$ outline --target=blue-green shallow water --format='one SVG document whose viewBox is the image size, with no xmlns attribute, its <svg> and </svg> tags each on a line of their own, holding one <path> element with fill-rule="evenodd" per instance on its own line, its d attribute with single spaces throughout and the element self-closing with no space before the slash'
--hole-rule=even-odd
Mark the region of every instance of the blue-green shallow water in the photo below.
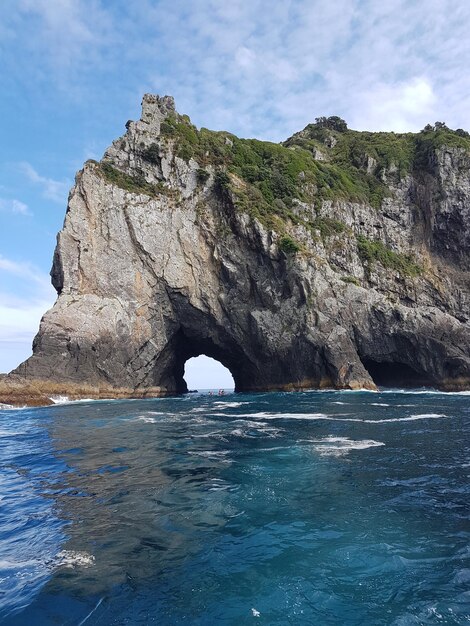
<svg viewBox="0 0 470 626">
<path fill-rule="evenodd" d="M 48 408 L 0 411 L 1 498 L 0 521 L 0 622 L 16 625 L 68 624 L 253 625 L 319 624 L 362 625 L 467 624 L 470 619 L 469 500 L 469 455 L 470 395 L 400 392 L 313 392 L 289 394 L 230 395 L 223 398 L 195 394 L 175 399 L 78 403 Z"/>
</svg>

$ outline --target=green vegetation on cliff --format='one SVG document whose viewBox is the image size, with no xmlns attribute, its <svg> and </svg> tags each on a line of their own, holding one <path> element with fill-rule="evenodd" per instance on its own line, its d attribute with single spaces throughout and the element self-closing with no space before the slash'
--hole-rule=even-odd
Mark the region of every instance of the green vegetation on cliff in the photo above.
<svg viewBox="0 0 470 626">
<path fill-rule="evenodd" d="M 280 238 L 279 243 L 279 247 L 284 253 L 289 254 L 294 254 L 298 252 L 301 248 L 299 244 L 293 239 L 289 235 L 285 235 Z"/>
<path fill-rule="evenodd" d="M 288 216 L 294 199 L 319 205 L 324 200 L 344 200 L 368 204 L 379 209 L 383 199 L 391 195 L 390 184 L 398 181 L 415 169 L 428 170 L 432 167 L 434 150 L 445 145 L 461 147 L 470 151 L 470 137 L 463 130 L 453 131 L 441 123 L 427 127 L 419 133 L 361 132 L 348 129 L 346 123 L 338 117 L 320 118 L 282 144 L 252 139 L 241 139 L 227 132 L 211 131 L 205 128 L 197 129 L 186 116 L 170 116 L 162 123 L 161 130 L 163 136 L 174 142 L 177 156 L 186 160 L 194 159 L 201 168 L 211 165 L 234 174 L 254 189 L 258 190 L 267 206 L 259 207 L 260 214 L 270 212 L 284 218 Z M 149 148 L 143 156 L 152 162 L 153 154 Z M 246 205 L 246 193 L 242 192 L 241 202 Z"/>
<path fill-rule="evenodd" d="M 100 163 L 90 160 L 97 168 L 98 173 L 108 182 L 126 191 L 137 194 L 144 194 L 153 197 L 161 195 L 176 198 L 178 193 L 174 190 L 166 186 L 161 182 L 154 184 L 147 182 L 143 174 L 130 175 L 114 167 L 110 163 L 105 161 Z"/>
<path fill-rule="evenodd" d="M 109 182 L 127 191 L 134 193 L 143 193 L 152 196 L 157 195 L 157 193 L 161 192 L 161 185 L 152 185 L 146 181 L 143 175 L 132 176 L 117 169 L 107 162 L 103 162 L 98 165 L 104 178 Z"/>
<path fill-rule="evenodd" d="M 373 241 L 359 234 L 357 238 L 358 253 L 361 260 L 369 265 L 378 261 L 385 268 L 394 270 L 405 276 L 414 277 L 421 275 L 422 269 L 411 256 L 396 252 L 387 247 L 383 242 L 377 240 Z"/>
<path fill-rule="evenodd" d="M 288 236 L 289 224 L 303 225 L 315 237 L 321 236 L 324 242 L 345 232 L 345 224 L 320 212 L 324 201 L 343 201 L 360 203 L 379 209 L 383 201 L 406 176 L 412 174 L 433 174 L 436 166 L 436 150 L 445 146 L 461 148 L 470 153 L 470 135 L 462 130 L 453 131 L 441 123 L 426 127 L 420 133 L 362 132 L 350 130 L 342 119 L 336 116 L 320 118 L 281 144 L 253 139 L 241 139 L 227 132 L 196 128 L 187 116 L 173 114 L 161 122 L 161 140 L 146 147 L 142 144 L 138 156 L 149 164 L 157 165 L 169 147 L 174 155 L 197 164 L 196 179 L 199 187 L 204 187 L 214 173 L 212 187 L 221 201 L 232 202 L 241 210 L 283 236 Z M 362 237 L 357 240 L 360 257 L 369 264 L 378 261 L 384 266 L 408 276 L 418 275 L 421 270 L 412 259 L 394 252 L 377 241 L 370 241 Z M 128 191 L 155 196 L 163 193 L 170 196 L 174 193 L 168 185 L 147 183 L 143 171 L 130 175 L 105 162 L 99 165 L 101 173 L 106 180 Z M 286 247 L 285 252 L 298 252 Z"/>
</svg>

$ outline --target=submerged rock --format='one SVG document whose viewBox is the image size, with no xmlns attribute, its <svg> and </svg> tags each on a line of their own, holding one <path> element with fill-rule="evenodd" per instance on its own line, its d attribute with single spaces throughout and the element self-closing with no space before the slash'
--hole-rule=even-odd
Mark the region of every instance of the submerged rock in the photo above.
<svg viewBox="0 0 470 626">
<path fill-rule="evenodd" d="M 238 138 L 228 133 L 199 130 L 175 111 L 173 98 L 145 95 L 140 121 L 126 123 L 127 133 L 112 144 L 100 162 L 88 161 L 77 175 L 70 197 L 63 228 L 58 237 L 51 274 L 59 299 L 44 316 L 33 345 L 33 355 L 0 383 L 0 402 L 13 402 L 11 388 L 36 387 L 42 398 L 62 393 L 72 397 L 137 397 L 185 392 L 184 363 L 191 357 L 206 353 L 230 369 L 238 391 L 314 388 L 375 388 L 376 384 L 427 385 L 449 390 L 470 389 L 470 271 L 470 139 L 447 129 L 431 130 L 417 134 L 361 133 L 337 125 L 313 124 L 280 145 Z"/>
</svg>

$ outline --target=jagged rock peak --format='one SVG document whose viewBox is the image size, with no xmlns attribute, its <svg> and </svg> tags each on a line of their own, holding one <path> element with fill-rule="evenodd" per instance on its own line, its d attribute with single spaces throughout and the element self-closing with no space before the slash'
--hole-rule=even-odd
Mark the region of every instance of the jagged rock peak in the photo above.
<svg viewBox="0 0 470 626">
<path fill-rule="evenodd" d="M 141 121 L 149 124 L 153 124 L 157 121 L 160 122 L 171 114 L 175 114 L 175 102 L 173 97 L 168 95 L 162 96 L 147 93 L 143 95 L 142 104 L 142 108 Z"/>
</svg>

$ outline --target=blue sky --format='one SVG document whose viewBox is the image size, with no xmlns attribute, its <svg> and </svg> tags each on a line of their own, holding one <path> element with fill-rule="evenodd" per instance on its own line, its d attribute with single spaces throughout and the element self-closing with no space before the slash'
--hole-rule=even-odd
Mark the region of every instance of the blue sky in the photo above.
<svg viewBox="0 0 470 626">
<path fill-rule="evenodd" d="M 421 129 L 427 122 L 444 121 L 450 126 L 470 129 L 470 4 L 465 0 L 249 0 L 225 2 L 213 0 L 138 0 L 1 0 L 0 7 L 0 116 L 2 133 L 0 144 L 0 371 L 8 371 L 28 355 L 41 315 L 55 299 L 48 277 L 56 235 L 63 222 L 68 192 L 76 172 L 87 158 L 100 158 L 106 147 L 123 132 L 126 120 L 139 118 L 141 97 L 146 92 L 174 95 L 179 112 L 189 113 L 194 123 L 216 129 L 223 128 L 240 135 L 280 141 L 321 115 L 342 115 L 356 129 L 408 131 Z"/>
</svg>

